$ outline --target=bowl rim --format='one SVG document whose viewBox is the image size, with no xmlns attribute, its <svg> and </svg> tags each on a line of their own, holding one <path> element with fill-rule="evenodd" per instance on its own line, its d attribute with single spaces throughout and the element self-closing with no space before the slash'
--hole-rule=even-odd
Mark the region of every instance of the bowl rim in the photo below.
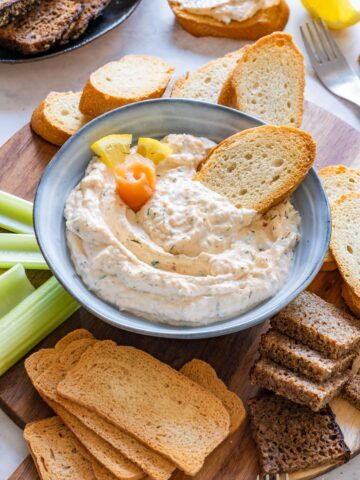
<svg viewBox="0 0 360 480">
<path fill-rule="evenodd" d="M 88 130 L 105 118 L 119 115 L 120 111 L 131 109 L 141 108 L 145 105 L 150 105 L 169 104 L 182 104 L 201 105 L 214 110 L 230 111 L 246 119 L 257 122 L 259 126 L 267 124 L 256 117 L 235 109 L 221 105 L 191 99 L 159 98 L 133 103 L 107 112 L 93 119 L 67 140 L 54 155 L 42 174 L 35 192 L 33 213 L 35 234 L 40 250 L 52 273 L 67 292 L 86 310 L 99 319 L 117 328 L 143 335 L 162 338 L 193 339 L 210 338 L 230 334 L 253 327 L 262 323 L 272 316 L 276 314 L 307 288 L 320 270 L 330 243 L 331 231 L 331 216 L 330 205 L 318 175 L 312 166 L 307 175 L 311 175 L 322 193 L 325 208 L 324 215 L 326 222 L 326 230 L 322 238 L 322 247 L 321 252 L 308 275 L 297 287 L 271 310 L 271 314 L 265 312 L 240 324 L 226 325 L 237 317 L 199 326 L 177 326 L 154 322 L 125 311 L 127 313 L 148 323 L 148 328 L 114 321 L 103 315 L 94 307 L 84 302 L 79 294 L 74 293 L 62 275 L 52 263 L 47 252 L 46 243 L 41 240 L 39 206 L 41 194 L 51 170 L 72 144 Z M 87 287 L 85 283 L 81 280 L 86 289 L 96 301 L 100 301 L 111 306 L 111 304 L 100 298 Z M 153 331 L 152 324 L 161 329 L 161 331 Z M 273 298 L 269 297 L 264 303 Z M 118 309 L 119 314 L 123 313 Z M 245 314 L 253 309 L 249 309 Z"/>
</svg>

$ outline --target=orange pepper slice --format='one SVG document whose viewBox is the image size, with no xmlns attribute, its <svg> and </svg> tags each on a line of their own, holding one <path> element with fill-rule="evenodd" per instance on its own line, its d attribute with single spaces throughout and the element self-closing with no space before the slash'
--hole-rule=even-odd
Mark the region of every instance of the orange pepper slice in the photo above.
<svg viewBox="0 0 360 480">
<path fill-rule="evenodd" d="M 114 174 L 117 186 L 118 192 L 123 201 L 133 210 L 136 212 L 151 198 L 155 190 L 156 180 L 155 170 L 149 165 L 139 162 L 134 162 L 127 165 L 122 164 L 114 168 Z"/>
</svg>

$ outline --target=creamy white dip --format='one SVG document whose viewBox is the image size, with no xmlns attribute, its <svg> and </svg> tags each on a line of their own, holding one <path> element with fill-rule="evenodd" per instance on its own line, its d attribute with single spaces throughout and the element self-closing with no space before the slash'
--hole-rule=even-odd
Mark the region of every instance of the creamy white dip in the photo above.
<svg viewBox="0 0 360 480">
<path fill-rule="evenodd" d="M 288 199 L 262 216 L 252 210 L 238 209 L 223 196 L 192 180 L 197 167 L 214 143 L 207 139 L 184 135 L 170 135 L 163 140 L 172 148 L 173 153 L 157 166 L 157 180 L 156 191 L 150 200 L 136 213 L 126 206 L 118 195 L 113 177 L 107 166 L 97 159 L 91 161 L 83 179 L 70 195 L 67 201 L 65 211 L 68 244 L 76 270 L 85 283 L 96 295 L 119 308 L 157 322 L 172 324 L 202 325 L 229 318 L 247 310 L 275 294 L 285 282 L 293 263 L 293 252 L 299 237 L 300 216 Z"/>
<path fill-rule="evenodd" d="M 233 21 L 244 21 L 254 16 L 258 11 L 278 4 L 280 0 L 177 0 L 177 3 L 180 8 L 192 14 L 208 16 L 227 24 Z"/>
</svg>

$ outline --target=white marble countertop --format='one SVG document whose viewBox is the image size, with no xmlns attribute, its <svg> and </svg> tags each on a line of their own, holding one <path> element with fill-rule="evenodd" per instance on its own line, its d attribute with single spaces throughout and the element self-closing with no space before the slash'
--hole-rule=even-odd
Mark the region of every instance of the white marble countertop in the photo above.
<svg viewBox="0 0 360 480">
<path fill-rule="evenodd" d="M 197 39 L 186 33 L 175 22 L 166 0 L 143 0 L 133 16 L 121 26 L 105 36 L 82 48 L 68 54 L 39 62 L 15 65 L 0 64 L 0 145 L 28 121 L 34 108 L 50 90 L 64 91 L 69 90 L 81 90 L 90 72 L 107 62 L 129 53 L 142 53 L 158 55 L 166 59 L 175 66 L 177 75 L 200 66 L 209 60 L 241 47 L 241 42 L 234 40 L 210 38 Z M 27 454 L 20 430 L 0 410 L 0 480 L 5 480 L 18 465 Z M 327 109 L 360 130 L 360 114 L 358 109 L 328 93 L 314 76 L 311 66 L 307 65 L 306 98 L 311 101 Z M 360 53 L 360 24 L 345 31 L 336 33 L 336 38 L 354 69 L 360 74 L 357 58 Z M 299 0 L 288 0 L 291 10 L 291 15 L 286 31 L 291 33 L 302 52 L 304 49 L 298 27 L 308 17 Z M 329 474 L 323 476 L 321 480 L 360 480 L 360 456 L 346 465 Z"/>
</svg>

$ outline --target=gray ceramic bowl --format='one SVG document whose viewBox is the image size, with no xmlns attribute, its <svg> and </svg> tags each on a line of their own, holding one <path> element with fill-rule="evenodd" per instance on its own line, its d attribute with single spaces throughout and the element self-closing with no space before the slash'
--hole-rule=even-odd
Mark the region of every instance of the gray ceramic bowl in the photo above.
<svg viewBox="0 0 360 480">
<path fill-rule="evenodd" d="M 198 136 L 205 136 L 217 142 L 239 131 L 262 124 L 260 121 L 235 110 L 220 106 L 190 100 L 160 99 L 134 104 L 118 109 L 93 120 L 67 142 L 54 157 L 44 172 L 37 190 L 34 209 L 34 219 L 36 235 L 42 252 L 52 271 L 68 292 L 97 317 L 118 327 L 147 335 L 188 339 L 223 335 L 244 329 L 257 324 L 275 314 L 307 287 L 321 267 L 329 243 L 331 226 L 328 202 L 315 171 L 311 170 L 292 198 L 295 206 L 301 214 L 301 239 L 296 249 L 294 265 L 286 283 L 276 295 L 249 311 L 232 319 L 200 327 L 177 327 L 153 323 L 126 312 L 122 312 L 95 296 L 82 282 L 76 273 L 71 261 L 65 238 L 65 226 L 63 214 L 65 202 L 69 194 L 83 176 L 86 167 L 92 155 L 90 145 L 96 140 L 103 136 L 114 133 L 128 132 L 133 134 L 135 140 L 140 136 L 155 137 L 160 138 L 170 133 L 186 133 Z"/>
</svg>

